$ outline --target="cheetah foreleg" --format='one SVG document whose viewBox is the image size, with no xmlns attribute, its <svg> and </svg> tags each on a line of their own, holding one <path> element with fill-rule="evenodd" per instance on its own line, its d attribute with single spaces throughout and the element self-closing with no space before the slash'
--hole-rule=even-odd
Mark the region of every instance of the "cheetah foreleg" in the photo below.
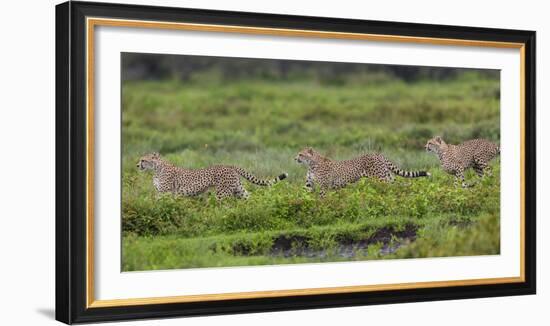
<svg viewBox="0 0 550 326">
<path fill-rule="evenodd" d="M 314 191 L 314 181 L 312 173 L 308 171 L 306 177 L 306 182 L 304 187 L 307 191 L 312 192 Z"/>
<path fill-rule="evenodd" d="M 458 171 L 456 172 L 455 173 L 455 178 L 454 183 L 455 187 L 459 185 L 457 184 L 460 182 L 462 187 L 464 188 L 468 188 L 469 186 L 465 181 L 464 172 L 462 171 Z"/>
<path fill-rule="evenodd" d="M 229 191 L 225 190 L 216 189 L 216 199 L 219 201 L 221 201 L 226 198 L 232 195 L 231 194 Z"/>
</svg>

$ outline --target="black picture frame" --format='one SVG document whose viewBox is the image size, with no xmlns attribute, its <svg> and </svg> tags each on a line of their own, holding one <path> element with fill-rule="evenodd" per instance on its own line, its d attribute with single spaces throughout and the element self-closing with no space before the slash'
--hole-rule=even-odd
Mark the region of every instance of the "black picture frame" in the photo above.
<svg viewBox="0 0 550 326">
<path fill-rule="evenodd" d="M 90 322 L 167 317 L 243 313 L 410 302 L 534 294 L 536 290 L 536 184 L 535 141 L 536 121 L 535 104 L 535 46 L 536 32 L 530 31 L 374 21 L 206 10 L 82 2 L 71 1 L 56 5 L 56 319 L 67 324 Z M 88 154 L 86 150 L 86 17 L 108 17 L 122 19 L 145 20 L 306 30 L 484 41 L 524 43 L 525 126 L 525 201 L 524 282 L 509 283 L 344 293 L 193 302 L 120 306 L 91 308 L 87 306 L 86 215 L 87 204 L 86 189 L 86 163 Z"/>
</svg>

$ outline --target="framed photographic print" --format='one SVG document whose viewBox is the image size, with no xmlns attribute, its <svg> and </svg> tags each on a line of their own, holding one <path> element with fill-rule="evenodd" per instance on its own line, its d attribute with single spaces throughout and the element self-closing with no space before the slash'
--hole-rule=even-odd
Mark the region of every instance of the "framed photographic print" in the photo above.
<svg viewBox="0 0 550 326">
<path fill-rule="evenodd" d="M 529 294 L 535 294 L 535 31 L 526 31 L 173 8 L 79 2 L 70 1 L 56 6 L 56 319 L 66 323 L 284 310 Z"/>
</svg>

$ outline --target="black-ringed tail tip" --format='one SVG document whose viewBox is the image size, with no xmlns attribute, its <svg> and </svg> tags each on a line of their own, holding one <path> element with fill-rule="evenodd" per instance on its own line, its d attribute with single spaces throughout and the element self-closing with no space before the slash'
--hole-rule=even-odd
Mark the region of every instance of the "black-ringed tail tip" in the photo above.
<svg viewBox="0 0 550 326">
<path fill-rule="evenodd" d="M 280 175 L 279 174 L 278 179 L 280 181 L 286 179 L 288 177 L 288 173 L 284 173 Z"/>
<path fill-rule="evenodd" d="M 389 168 L 393 173 L 402 177 L 409 178 L 428 177 L 432 174 L 426 171 L 411 171 L 403 170 L 398 167 L 392 162 L 388 160 L 386 160 L 387 165 Z"/>
</svg>

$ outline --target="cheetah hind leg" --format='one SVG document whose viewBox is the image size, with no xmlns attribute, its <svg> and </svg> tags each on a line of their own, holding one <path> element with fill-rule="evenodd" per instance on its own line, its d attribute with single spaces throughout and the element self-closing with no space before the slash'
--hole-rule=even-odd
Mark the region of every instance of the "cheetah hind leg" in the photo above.
<svg viewBox="0 0 550 326">
<path fill-rule="evenodd" d="M 477 180 L 477 183 L 480 183 L 482 178 L 485 176 L 491 177 L 492 175 L 492 171 L 490 167 L 487 163 L 483 162 L 479 162 L 475 164 L 474 169 L 476 173 L 479 177 L 480 179 Z"/>
<path fill-rule="evenodd" d="M 483 167 L 477 164 L 473 166 L 473 168 L 475 172 L 479 178 L 473 183 L 477 184 L 480 183 L 482 179 L 484 176 L 484 171 Z"/>
<path fill-rule="evenodd" d="M 226 198 L 232 195 L 233 194 L 229 191 L 224 189 L 218 189 L 220 188 L 216 189 L 216 199 L 219 201 L 221 201 Z"/>
<path fill-rule="evenodd" d="M 476 173 L 479 177 L 483 177 L 484 175 L 485 174 L 489 176 L 492 176 L 492 172 L 490 167 L 489 167 L 487 162 L 479 161 L 474 165 L 474 169 Z"/>
<path fill-rule="evenodd" d="M 484 175 L 484 170 L 483 168 L 476 165 L 474 168 L 475 173 L 479 176 L 478 177 L 482 178 Z"/>
<path fill-rule="evenodd" d="M 389 171 L 388 170 L 384 176 L 380 178 L 381 180 L 382 181 L 388 183 L 393 183 L 395 180 L 393 173 L 392 173 Z"/>
<path fill-rule="evenodd" d="M 250 195 L 249 194 L 246 190 L 242 185 L 240 185 L 235 189 L 234 194 L 237 198 L 244 199 L 248 199 Z"/>
</svg>

